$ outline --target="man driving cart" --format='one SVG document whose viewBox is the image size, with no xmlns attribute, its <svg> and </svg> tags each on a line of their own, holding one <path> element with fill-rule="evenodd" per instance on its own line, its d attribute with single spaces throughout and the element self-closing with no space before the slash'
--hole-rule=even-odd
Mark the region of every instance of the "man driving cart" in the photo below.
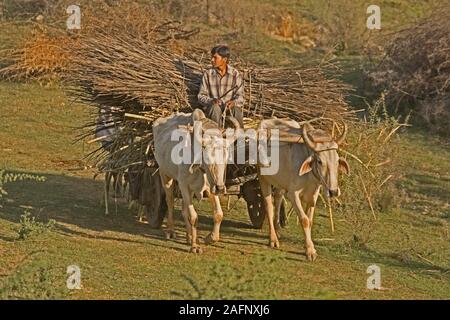
<svg viewBox="0 0 450 320">
<path fill-rule="evenodd" d="M 204 72 L 198 96 L 198 100 L 204 111 L 207 117 L 218 123 L 220 127 L 223 127 L 223 121 L 226 115 L 232 115 L 239 123 L 243 128 L 243 114 L 242 110 L 244 103 L 244 83 L 241 75 L 237 69 L 229 65 L 230 53 L 229 47 L 225 45 L 219 45 L 212 48 L 211 53 L 211 59 L 212 67 Z"/>
</svg>

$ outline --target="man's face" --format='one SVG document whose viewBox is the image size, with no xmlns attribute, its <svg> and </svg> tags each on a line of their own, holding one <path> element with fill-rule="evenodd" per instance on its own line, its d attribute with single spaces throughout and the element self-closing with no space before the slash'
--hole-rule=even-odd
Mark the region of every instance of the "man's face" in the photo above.
<svg viewBox="0 0 450 320">
<path fill-rule="evenodd" d="M 223 67 L 225 66 L 227 62 L 227 58 L 225 58 L 221 57 L 218 53 L 215 53 L 211 58 L 211 62 L 213 67 L 218 68 Z"/>
</svg>

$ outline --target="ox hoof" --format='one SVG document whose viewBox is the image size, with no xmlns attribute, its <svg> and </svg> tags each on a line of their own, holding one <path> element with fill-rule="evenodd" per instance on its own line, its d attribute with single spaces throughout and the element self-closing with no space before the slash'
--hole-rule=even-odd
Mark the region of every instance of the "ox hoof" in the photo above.
<svg viewBox="0 0 450 320">
<path fill-rule="evenodd" d="M 166 239 L 170 240 L 171 239 L 176 239 L 176 235 L 175 231 L 171 230 L 167 230 L 165 233 Z"/>
<path fill-rule="evenodd" d="M 205 239 L 205 243 L 208 245 L 212 244 L 219 241 L 219 237 L 215 238 L 213 234 L 214 233 L 210 233 Z"/>
<path fill-rule="evenodd" d="M 317 256 L 317 254 L 315 250 L 310 250 L 312 251 L 307 251 L 306 254 L 307 260 L 313 262 L 316 260 Z"/>
<path fill-rule="evenodd" d="M 279 248 L 280 246 L 279 241 L 277 240 L 270 240 L 269 242 L 269 246 L 272 248 Z"/>
<path fill-rule="evenodd" d="M 191 253 L 197 254 L 201 254 L 203 252 L 201 248 L 202 247 L 198 247 L 199 246 L 195 247 L 191 247 L 190 252 Z"/>
</svg>

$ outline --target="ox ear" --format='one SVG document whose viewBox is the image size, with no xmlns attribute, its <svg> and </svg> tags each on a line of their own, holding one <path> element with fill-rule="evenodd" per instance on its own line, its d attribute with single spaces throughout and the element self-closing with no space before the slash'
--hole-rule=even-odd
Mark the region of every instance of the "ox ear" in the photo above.
<svg viewBox="0 0 450 320">
<path fill-rule="evenodd" d="M 339 170 L 340 170 L 344 171 L 348 176 L 350 173 L 350 168 L 348 163 L 344 158 L 340 157 L 339 160 Z"/>
<path fill-rule="evenodd" d="M 307 173 L 311 171 L 312 169 L 313 156 L 309 156 L 302 164 L 299 170 L 299 176 L 302 176 Z"/>
</svg>

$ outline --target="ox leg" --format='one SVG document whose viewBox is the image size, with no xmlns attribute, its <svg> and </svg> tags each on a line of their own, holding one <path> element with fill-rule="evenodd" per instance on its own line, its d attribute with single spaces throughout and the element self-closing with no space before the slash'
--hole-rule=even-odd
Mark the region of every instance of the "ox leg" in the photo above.
<svg viewBox="0 0 450 320">
<path fill-rule="evenodd" d="M 310 228 L 312 229 L 314 214 L 315 210 L 315 206 L 317 202 L 318 197 L 320 192 L 320 188 L 318 188 L 314 194 L 313 197 L 313 202 L 306 205 L 306 210 L 305 210 L 310 221 Z"/>
<path fill-rule="evenodd" d="M 192 237 L 191 242 L 191 246 L 190 253 L 202 253 L 202 249 L 198 244 L 197 233 L 198 215 L 193 205 L 192 200 L 193 195 L 186 187 L 182 188 L 180 187 L 181 192 L 183 200 L 183 206 L 187 212 L 188 220 L 191 230 L 191 235 Z"/>
<path fill-rule="evenodd" d="M 260 181 L 261 191 L 264 198 L 264 203 L 266 210 L 268 219 L 269 227 L 269 246 L 273 248 L 275 247 L 277 248 L 279 247 L 279 243 L 275 229 L 274 224 L 274 213 L 272 201 L 272 188 L 271 184 L 265 181 L 261 178 L 260 177 Z"/>
<path fill-rule="evenodd" d="M 166 201 L 168 209 L 167 229 L 165 233 L 166 235 L 166 239 L 174 239 L 176 238 L 176 234 L 174 228 L 174 220 L 173 216 L 174 208 L 174 180 L 162 174 L 161 175 L 161 180 L 165 193 L 166 197 Z"/>
<path fill-rule="evenodd" d="M 219 241 L 220 237 L 220 226 L 223 219 L 223 212 L 221 206 L 219 197 L 215 195 L 210 194 L 209 197 L 213 210 L 214 214 L 214 223 L 213 230 L 205 239 L 206 244 L 210 244 Z"/>
<path fill-rule="evenodd" d="M 191 228 L 189 220 L 189 212 L 188 207 L 186 203 L 182 197 L 182 215 L 185 223 L 186 233 L 186 244 L 189 244 L 189 246 L 192 242 L 192 235 Z"/>
<path fill-rule="evenodd" d="M 289 199 L 293 205 L 296 212 L 302 224 L 303 229 L 305 234 L 305 239 L 306 255 L 308 260 L 313 261 L 316 259 L 317 255 L 311 236 L 311 223 L 309 217 L 305 213 L 302 206 L 299 196 L 298 192 L 291 192 L 287 194 Z"/>
<path fill-rule="evenodd" d="M 184 201 L 182 201 L 182 214 L 185 222 L 186 234 L 186 244 L 189 244 L 189 246 L 192 242 L 192 235 L 191 228 L 189 220 L 189 211 Z"/>
<path fill-rule="evenodd" d="M 274 200 L 275 212 L 274 217 L 275 229 L 278 239 L 280 239 L 281 226 L 280 225 L 280 212 L 283 199 L 283 195 L 284 193 L 283 191 L 279 189 L 275 189 L 274 192 Z"/>
</svg>

